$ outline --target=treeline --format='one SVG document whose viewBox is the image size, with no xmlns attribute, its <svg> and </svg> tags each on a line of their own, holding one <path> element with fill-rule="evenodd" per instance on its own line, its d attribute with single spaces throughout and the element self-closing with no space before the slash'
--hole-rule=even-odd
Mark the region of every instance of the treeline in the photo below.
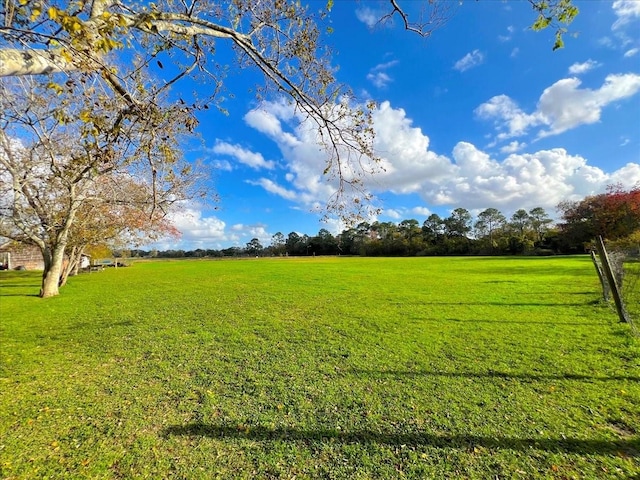
<svg viewBox="0 0 640 480">
<path fill-rule="evenodd" d="M 535 208 L 529 211 L 519 210 L 508 219 L 497 209 L 489 208 L 480 213 L 475 220 L 469 211 L 463 208 L 457 208 L 445 219 L 434 213 L 421 223 L 415 219 L 407 219 L 398 223 L 388 222 L 363 222 L 336 235 L 323 228 L 314 236 L 292 232 L 286 236 L 280 232 L 274 234 L 269 245 L 264 245 L 255 237 L 243 247 L 236 246 L 219 250 L 211 249 L 151 251 L 135 250 L 129 252 L 132 256 L 166 258 L 234 257 L 242 256 L 329 255 L 393 256 L 484 254 L 489 255 L 522 254 L 544 254 L 563 253 L 568 250 L 561 243 L 557 229 L 551 228 L 552 220 L 543 208 Z"/>
<path fill-rule="evenodd" d="M 579 201 L 564 201 L 557 207 L 562 220 L 555 224 L 541 206 L 530 210 L 519 209 L 509 219 L 496 208 L 487 208 L 474 219 L 467 209 L 457 208 L 445 219 L 434 213 L 421 223 L 415 219 L 407 219 L 400 222 L 363 222 L 336 235 L 323 228 L 314 236 L 292 232 L 286 236 L 280 232 L 274 234 L 269 245 L 264 246 L 258 238 L 254 238 L 243 247 L 236 246 L 220 250 L 211 249 L 154 251 L 134 250 L 126 253 L 132 256 L 165 258 L 312 255 L 410 256 L 423 255 L 540 255 L 583 253 L 590 248 L 592 240 L 599 235 L 627 250 L 640 251 L 640 185 L 626 191 L 619 185 L 609 186 L 606 193 L 587 197 Z"/>
</svg>

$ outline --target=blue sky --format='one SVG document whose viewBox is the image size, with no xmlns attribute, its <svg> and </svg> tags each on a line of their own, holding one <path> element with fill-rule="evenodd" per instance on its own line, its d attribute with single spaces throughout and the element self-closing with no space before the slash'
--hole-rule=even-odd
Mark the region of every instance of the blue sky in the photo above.
<svg viewBox="0 0 640 480">
<path fill-rule="evenodd" d="M 464 207 L 475 213 L 492 206 L 509 216 L 518 208 L 544 207 L 553 217 L 558 202 L 604 191 L 608 184 L 619 183 L 629 187 L 640 181 L 640 1 L 575 1 L 581 12 L 565 37 L 566 48 L 553 52 L 554 32 L 533 32 L 529 27 L 536 17 L 527 1 L 467 1 L 456 7 L 450 20 L 425 40 L 402 30 L 398 20 L 382 25 L 371 25 L 388 3 L 337 0 L 331 13 L 332 34 L 323 39 L 333 49 L 338 81 L 348 84 L 360 100 L 374 99 L 378 104 L 374 119 L 376 150 L 386 170 L 366 182 L 383 211 L 371 220 L 396 222 L 415 217 L 421 224 L 431 212 L 446 217 L 455 207 Z M 200 159 L 209 170 L 211 187 L 220 196 L 217 204 L 186 204 L 172 219 L 182 232 L 181 240 L 156 243 L 156 248 L 220 248 L 234 245 L 243 246 L 255 236 L 266 246 L 275 232 L 316 234 L 323 227 L 336 234 L 345 226 L 335 219 L 324 224 L 312 208 L 325 204 L 335 188 L 331 180 L 323 177 L 324 159 L 284 100 L 274 98 L 258 104 L 253 93 L 261 78 L 248 69 L 229 72 L 223 105 L 228 115 L 213 108 L 201 114 L 199 131 L 204 145 L 188 152 L 189 158 Z M 320 9 L 326 2 L 315 1 L 312 6 Z M 414 9 L 420 2 L 406 2 Z"/>
</svg>

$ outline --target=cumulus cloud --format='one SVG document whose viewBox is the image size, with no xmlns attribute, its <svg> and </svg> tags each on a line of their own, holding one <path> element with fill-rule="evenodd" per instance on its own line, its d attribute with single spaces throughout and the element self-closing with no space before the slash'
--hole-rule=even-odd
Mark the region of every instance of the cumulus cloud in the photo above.
<svg viewBox="0 0 640 480">
<path fill-rule="evenodd" d="M 257 238 L 263 246 L 268 246 L 273 235 L 266 230 L 266 225 L 259 223 L 251 225 L 247 225 L 240 223 L 232 225 L 231 230 L 236 233 L 236 244 L 242 243 L 254 238 Z"/>
<path fill-rule="evenodd" d="M 404 216 L 403 212 L 396 209 L 384 209 L 383 214 L 390 218 L 394 219 L 395 220 L 400 220 Z"/>
<path fill-rule="evenodd" d="M 415 207 L 411 209 L 412 210 L 410 211 L 416 215 L 423 217 L 427 217 L 432 214 L 431 210 L 426 207 Z"/>
<path fill-rule="evenodd" d="M 508 156 L 496 159 L 469 142 L 458 142 L 449 157 L 430 150 L 430 138 L 419 128 L 415 127 L 402 108 L 393 108 L 389 102 L 382 102 L 372 117 L 376 134 L 374 147 L 384 170 L 366 181 L 365 186 L 375 193 L 417 194 L 429 205 L 464 206 L 469 209 L 495 207 L 507 211 L 538 206 L 552 210 L 560 200 L 583 197 L 601 191 L 609 184 L 617 182 L 630 186 L 640 181 L 640 165 L 631 163 L 617 171 L 609 173 L 590 165 L 584 157 L 573 155 L 561 148 L 528 153 L 516 153 L 526 146 L 514 141 L 503 151 Z M 303 123 L 287 133 L 295 137 L 294 148 L 289 148 L 290 142 L 279 143 L 288 172 L 281 185 L 263 178 L 253 184 L 303 205 L 324 204 L 335 191 L 335 183 L 321 174 L 325 164 L 309 128 Z M 428 210 L 418 206 L 412 210 L 385 209 L 384 214 L 389 217 L 428 216 Z M 494 103 L 492 112 L 515 114 L 513 121 L 517 125 L 518 107 L 504 99 Z M 520 113 L 525 124 L 530 121 L 524 113 Z"/>
<path fill-rule="evenodd" d="M 477 49 L 476 49 L 471 52 L 467 54 L 462 58 L 455 63 L 453 68 L 458 71 L 463 72 L 480 65 L 484 62 L 484 54 Z"/>
<path fill-rule="evenodd" d="M 521 143 L 517 141 L 513 141 L 506 145 L 504 146 L 500 149 L 501 153 L 508 153 L 506 154 L 514 153 L 521 150 L 526 147 L 526 143 Z"/>
<path fill-rule="evenodd" d="M 263 168 L 268 169 L 272 169 L 276 166 L 274 162 L 265 160 L 262 154 L 253 152 L 250 151 L 237 144 L 232 144 L 218 140 L 212 150 L 214 153 L 231 156 L 239 162 L 248 166 L 254 169 L 259 169 Z"/>
<path fill-rule="evenodd" d="M 581 125 L 596 123 L 600 120 L 602 109 L 615 102 L 635 95 L 640 89 L 640 74 L 628 73 L 630 74 L 608 75 L 603 85 L 598 89 L 579 88 L 582 82 L 575 77 L 562 79 L 544 90 L 538 102 L 536 111 L 528 114 L 519 108 L 515 101 L 505 95 L 495 96 L 485 103 L 476 108 L 475 113 L 480 119 L 493 120 L 499 132 L 496 139 L 500 141 L 505 139 L 524 135 L 533 127 L 542 126 L 548 129 L 537 132 L 539 138 L 558 134 Z"/>
<path fill-rule="evenodd" d="M 572 64 L 569 68 L 569 73 L 573 75 L 577 75 L 585 73 L 601 65 L 593 60 L 590 59 L 586 61 L 581 63 L 576 63 Z"/>
<path fill-rule="evenodd" d="M 190 250 L 201 248 L 221 248 L 224 244 L 237 241 L 239 237 L 235 234 L 227 231 L 225 222 L 214 216 L 206 214 L 203 210 L 201 206 L 193 204 L 185 204 L 180 209 L 169 214 L 168 218 L 181 233 L 181 237 L 179 241 L 172 240 L 160 241 L 149 244 L 145 248 L 153 248 L 164 250 L 175 248 L 179 248 Z"/>
</svg>

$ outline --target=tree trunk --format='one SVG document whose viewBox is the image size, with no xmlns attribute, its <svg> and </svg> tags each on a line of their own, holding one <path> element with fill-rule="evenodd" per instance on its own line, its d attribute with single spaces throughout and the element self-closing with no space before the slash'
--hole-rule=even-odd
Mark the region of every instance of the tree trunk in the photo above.
<svg viewBox="0 0 640 480">
<path fill-rule="evenodd" d="M 59 285 L 61 287 L 66 285 L 69 276 L 74 276 L 78 274 L 80 265 L 82 260 L 83 248 L 79 248 L 74 246 L 68 256 L 69 260 L 66 266 L 63 270 L 60 278 Z"/>
<path fill-rule="evenodd" d="M 62 270 L 65 246 L 64 244 L 57 244 L 52 251 L 48 246 L 42 251 L 45 267 L 43 274 L 42 286 L 40 292 L 40 297 L 45 298 L 59 295 L 59 284 Z"/>
</svg>

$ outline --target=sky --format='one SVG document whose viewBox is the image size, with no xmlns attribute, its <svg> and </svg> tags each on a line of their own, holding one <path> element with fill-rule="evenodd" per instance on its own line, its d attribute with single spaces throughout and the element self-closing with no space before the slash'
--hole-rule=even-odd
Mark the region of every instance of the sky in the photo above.
<svg viewBox="0 0 640 480">
<path fill-rule="evenodd" d="M 464 207 L 474 214 L 493 206 L 509 217 L 516 209 L 542 207 L 554 218 L 559 201 L 574 200 L 605 191 L 607 185 L 619 183 L 628 188 L 640 181 L 640 0 L 574 1 L 581 11 L 565 37 L 565 48 L 553 51 L 554 31 L 533 32 L 530 27 L 536 17 L 527 1 L 467 1 L 453 4 L 450 19 L 425 40 L 403 30 L 398 19 L 382 25 L 374 23 L 385 12 L 388 2 L 336 0 L 330 16 L 332 33 L 322 38 L 331 48 L 338 81 L 348 84 L 359 99 L 377 102 L 374 115 L 375 149 L 385 169 L 366 181 L 381 212 L 368 221 L 425 220 L 432 212 L 446 218 L 454 208 Z M 219 199 L 214 203 L 188 203 L 171 217 L 182 234 L 181 239 L 162 241 L 147 247 L 184 250 L 243 246 L 254 237 L 267 247 L 276 232 L 315 235 L 322 227 L 337 235 L 346 225 L 333 217 L 325 221 L 313 209 L 326 204 L 335 187 L 323 174 L 325 159 L 283 98 L 257 102 L 254 88 L 261 80 L 249 70 L 231 71 L 224 94 L 226 114 L 215 108 L 201 113 L 199 130 L 203 143 L 185 152 L 188 158 L 200 161 L 209 173 L 209 185 Z M 327 1 L 314 1 L 311 6 L 321 8 Z M 405 2 L 413 9 L 421 2 Z"/>
</svg>

